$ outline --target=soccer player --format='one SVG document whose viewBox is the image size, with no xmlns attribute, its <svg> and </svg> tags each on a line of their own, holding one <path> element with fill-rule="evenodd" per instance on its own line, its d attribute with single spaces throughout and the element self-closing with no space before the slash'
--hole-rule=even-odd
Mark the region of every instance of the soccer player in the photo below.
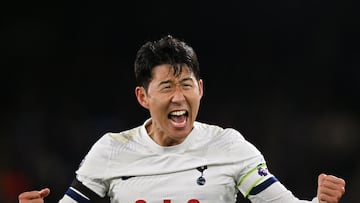
<svg viewBox="0 0 360 203">
<path fill-rule="evenodd" d="M 196 121 L 201 99 L 203 95 L 203 82 L 200 78 L 199 64 L 195 52 L 188 44 L 171 36 L 167 36 L 155 42 L 148 42 L 139 49 L 135 62 L 135 73 L 137 84 L 135 95 L 140 105 L 149 110 L 150 116 L 142 125 L 119 133 L 107 133 L 95 143 L 84 159 L 76 173 L 75 179 L 59 203 L 96 202 L 100 197 L 109 196 L 111 202 L 122 203 L 232 203 L 236 202 L 236 195 L 238 191 L 252 202 L 277 202 L 287 203 L 306 202 L 329 203 L 338 202 L 345 190 L 345 180 L 331 175 L 319 174 L 317 196 L 310 201 L 300 200 L 281 184 L 277 178 L 269 171 L 263 156 L 256 147 L 247 141 L 237 130 L 204 123 Z M 19 203 L 25 203 L 43 202 L 43 198 L 49 194 L 50 190 L 46 188 L 40 191 L 25 192 L 19 195 Z"/>
</svg>

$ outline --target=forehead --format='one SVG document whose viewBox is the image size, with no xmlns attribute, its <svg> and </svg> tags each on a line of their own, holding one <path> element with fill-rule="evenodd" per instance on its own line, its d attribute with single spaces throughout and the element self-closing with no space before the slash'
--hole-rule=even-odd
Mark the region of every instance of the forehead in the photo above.
<svg viewBox="0 0 360 203">
<path fill-rule="evenodd" d="M 152 80 L 167 80 L 177 78 L 189 77 L 193 77 L 193 74 L 188 66 L 184 65 L 182 66 L 181 70 L 181 74 L 175 76 L 173 67 L 169 64 L 163 64 L 161 65 L 155 66 L 152 71 Z"/>
</svg>

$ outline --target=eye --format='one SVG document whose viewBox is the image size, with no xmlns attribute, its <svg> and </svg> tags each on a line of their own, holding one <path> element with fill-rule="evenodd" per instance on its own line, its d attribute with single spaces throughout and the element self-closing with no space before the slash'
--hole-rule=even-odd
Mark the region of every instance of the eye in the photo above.
<svg viewBox="0 0 360 203">
<path fill-rule="evenodd" d="M 162 85 L 160 89 L 162 91 L 167 91 L 171 90 L 171 85 Z"/>
<path fill-rule="evenodd" d="M 183 87 L 188 89 L 193 87 L 194 85 L 194 81 L 189 77 L 190 78 L 186 78 L 181 81 L 182 88 Z"/>
<path fill-rule="evenodd" d="M 191 88 L 193 85 L 190 83 L 184 83 L 182 86 L 187 89 Z"/>
</svg>

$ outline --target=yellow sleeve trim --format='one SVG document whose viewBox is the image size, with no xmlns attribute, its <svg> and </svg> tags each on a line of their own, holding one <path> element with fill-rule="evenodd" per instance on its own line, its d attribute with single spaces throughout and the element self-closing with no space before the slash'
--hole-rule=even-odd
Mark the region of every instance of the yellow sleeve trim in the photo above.
<svg viewBox="0 0 360 203">
<path fill-rule="evenodd" d="M 244 176 L 242 178 L 238 184 L 237 187 L 240 187 L 247 177 L 249 176 L 257 170 L 259 169 L 257 168 L 266 167 L 267 167 L 265 163 L 261 164 L 251 170 Z"/>
</svg>

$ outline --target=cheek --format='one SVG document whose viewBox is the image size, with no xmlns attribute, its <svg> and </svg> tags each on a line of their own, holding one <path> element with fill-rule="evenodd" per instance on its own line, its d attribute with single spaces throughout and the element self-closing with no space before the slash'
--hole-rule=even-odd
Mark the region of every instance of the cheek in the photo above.
<svg viewBox="0 0 360 203">
<path fill-rule="evenodd" d="M 197 95 L 193 96 L 190 98 L 190 101 L 193 106 L 193 108 L 195 108 L 199 106 L 201 98 L 201 96 Z"/>
<path fill-rule="evenodd" d="M 166 112 L 167 108 L 166 107 L 166 102 L 163 102 L 165 101 L 159 98 L 156 99 L 152 99 L 149 103 L 149 107 L 150 111 L 152 111 L 154 113 L 158 114 L 164 112 Z"/>
</svg>

